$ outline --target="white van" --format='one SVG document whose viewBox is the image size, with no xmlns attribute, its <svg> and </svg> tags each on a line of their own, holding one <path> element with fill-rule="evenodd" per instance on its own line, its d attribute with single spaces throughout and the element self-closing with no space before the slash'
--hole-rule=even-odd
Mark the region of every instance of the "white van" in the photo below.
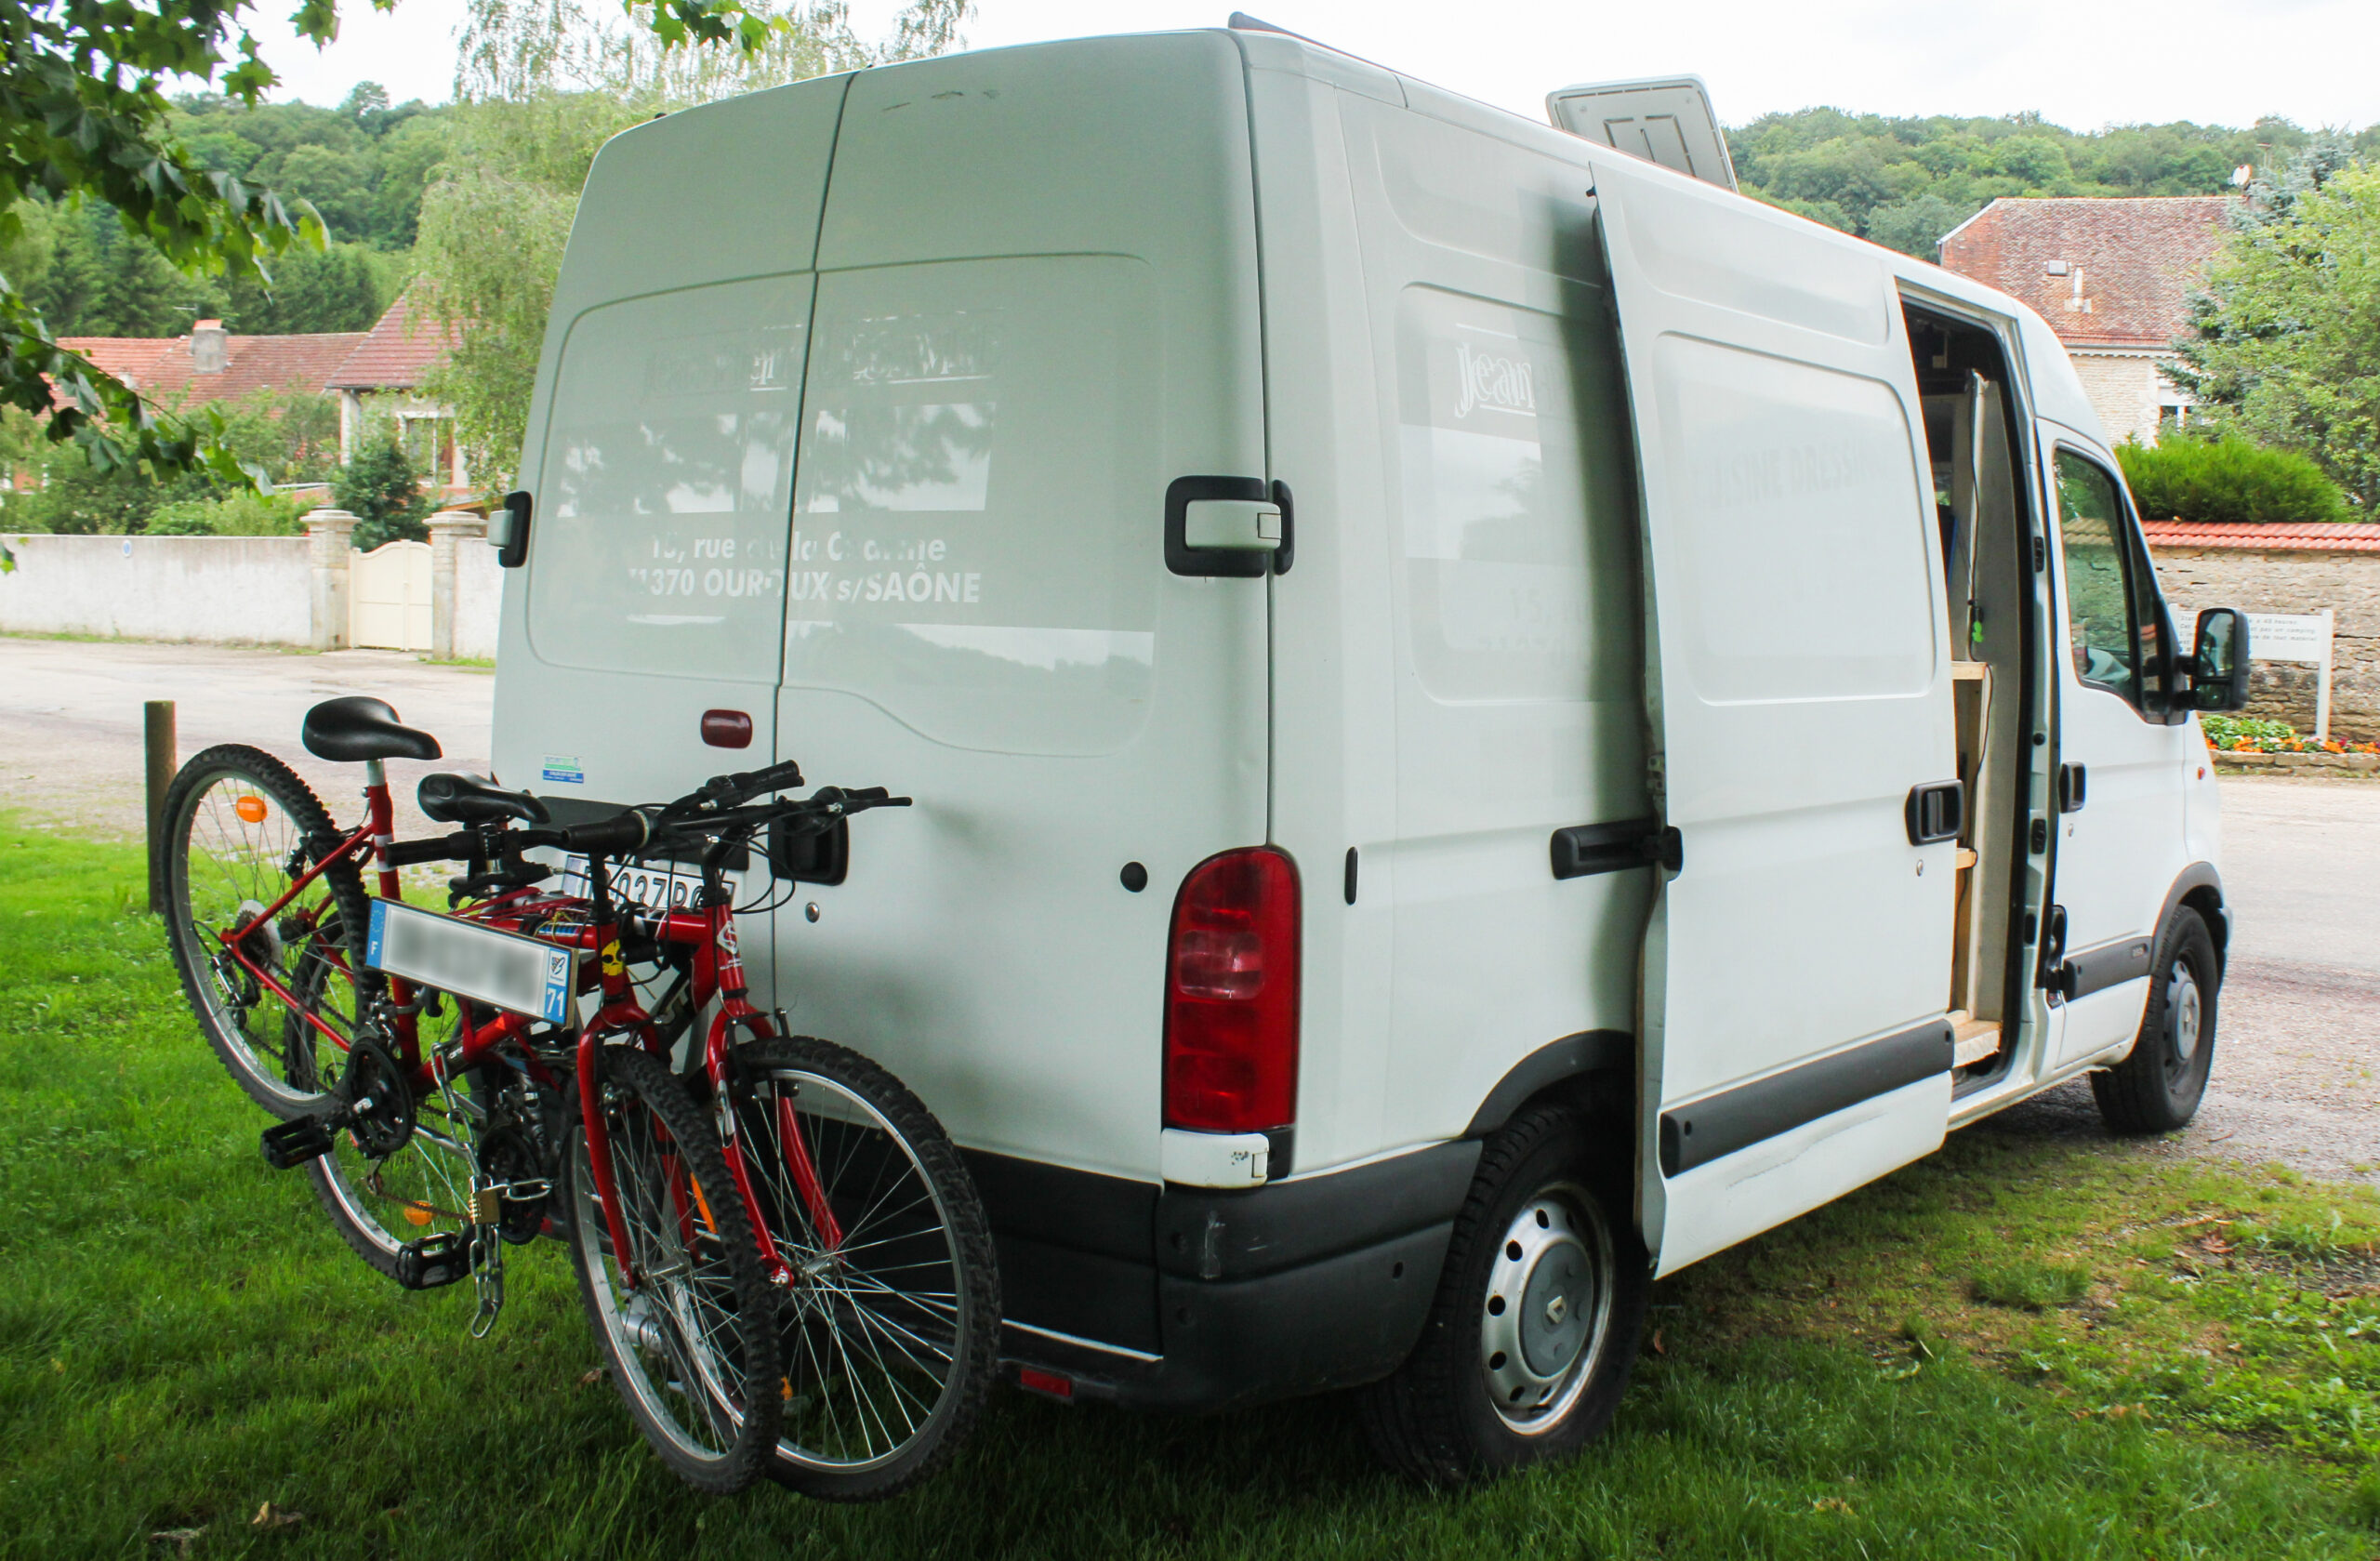
<svg viewBox="0 0 2380 1561">
<path fill-rule="evenodd" d="M 1738 195 L 1697 86 L 1563 91 L 1538 126 L 1287 35 L 1249 26 L 966 54 L 810 81 L 662 118 L 614 139 L 595 161 L 556 291 L 510 530 L 495 724 L 498 773 L 572 816 L 679 794 L 707 774 L 792 757 L 818 782 L 888 786 L 917 800 L 803 858 L 750 863 L 747 884 L 791 894 L 745 942 L 793 1026 L 869 1052 L 917 1090 L 965 1149 L 997 1228 L 1012 1370 L 1057 1396 L 1197 1409 L 1366 1383 L 1374 1439 L 1400 1467 L 1453 1476 L 1574 1448 L 1608 1418 L 1634 1352 L 1649 1282 L 1933 1151 L 1948 1131 L 2087 1070 L 2114 1127 L 2153 1131 L 2188 1119 L 2208 1073 L 2227 929 L 2215 783 L 2192 708 L 2237 708 L 2244 623 L 2217 609 L 2183 655 L 2100 428 L 2055 336 L 2016 299 Z"/>
</svg>

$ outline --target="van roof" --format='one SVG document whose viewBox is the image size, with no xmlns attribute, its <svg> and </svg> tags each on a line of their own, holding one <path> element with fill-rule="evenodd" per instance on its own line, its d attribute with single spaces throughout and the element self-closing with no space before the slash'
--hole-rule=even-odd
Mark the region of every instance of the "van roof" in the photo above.
<svg viewBox="0 0 2380 1561">
<path fill-rule="evenodd" d="M 1539 152 L 1592 167 L 1597 159 L 1629 154 L 1286 32 L 1243 28 L 1173 30 L 1222 33 L 1234 41 L 1250 68 L 1298 75 L 1400 107 Z M 1712 199 L 1747 202 L 1801 222 L 1844 249 L 1884 256 L 1891 274 L 1909 292 L 2014 326 L 2025 362 L 2018 368 L 2032 412 L 2105 443 L 2104 430 L 2061 344 L 2046 322 L 2017 298 L 1976 281 L 1640 158 L 1633 161 L 1650 178 L 1674 179 Z M 770 119 L 798 112 L 780 87 L 681 112 L 615 136 L 606 151 L 628 142 L 689 138 L 716 147 L 723 141 L 768 145 L 769 136 L 702 134 L 688 121 Z M 1002 50 L 1057 50 L 1124 37 L 1160 37 L 1167 33 L 1028 43 Z M 870 73 L 932 68 L 933 59 L 869 68 Z M 823 79 L 789 85 L 798 97 L 809 99 Z M 792 206 L 810 207 L 822 192 L 803 191 Z"/>
</svg>

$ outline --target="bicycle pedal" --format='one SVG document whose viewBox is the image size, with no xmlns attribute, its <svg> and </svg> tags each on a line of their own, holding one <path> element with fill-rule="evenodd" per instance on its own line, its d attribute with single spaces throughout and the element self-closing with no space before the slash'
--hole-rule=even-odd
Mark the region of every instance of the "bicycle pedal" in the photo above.
<svg viewBox="0 0 2380 1561">
<path fill-rule="evenodd" d="M 433 1235 L 399 1247 L 396 1256 L 396 1279 L 402 1288 L 417 1291 L 456 1283 L 469 1275 L 469 1244 L 461 1234 L 448 1232 Z"/>
<path fill-rule="evenodd" d="M 263 1131 L 260 1136 L 260 1147 L 265 1160 L 275 1169 L 289 1170 L 315 1159 L 331 1151 L 334 1146 L 334 1138 L 318 1118 L 305 1118 L 285 1122 Z"/>
</svg>

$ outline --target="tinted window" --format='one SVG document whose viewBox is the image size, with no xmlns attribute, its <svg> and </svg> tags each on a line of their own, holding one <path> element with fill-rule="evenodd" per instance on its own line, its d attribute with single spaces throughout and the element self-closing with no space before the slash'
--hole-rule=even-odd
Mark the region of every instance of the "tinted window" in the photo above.
<svg viewBox="0 0 2380 1561">
<path fill-rule="evenodd" d="M 1633 657 L 1593 655 L 1594 647 L 1633 640 L 1636 584 L 1626 545 L 1634 523 L 1625 416 L 1611 370 L 1617 351 L 1590 308 L 1572 321 L 1419 286 L 1406 291 L 1400 310 L 1399 377 L 1404 541 L 1412 656 L 1422 683 L 1441 701 L 1579 700 L 1629 696 Z"/>
<path fill-rule="evenodd" d="M 2070 651 L 2078 680 L 2116 694 L 2138 705 L 2142 698 L 2141 668 L 2157 649 L 2154 595 L 2139 589 L 2122 495 L 2112 476 L 2096 463 L 2070 451 L 2061 451 L 2055 457 Z"/>
<path fill-rule="evenodd" d="M 1141 262 L 1111 257 L 958 262 L 833 273 L 822 283 L 803 418 L 785 628 L 784 682 L 866 696 L 918 733 L 954 747 L 1024 753 L 1083 754 L 1113 751 L 1135 732 L 1148 710 L 1157 662 L 1156 583 L 1163 568 L 1154 523 L 1165 491 L 1154 430 L 1160 425 L 1151 277 Z"/>
<path fill-rule="evenodd" d="M 550 663 L 588 668 L 769 681 L 776 671 L 809 278 L 738 282 L 633 299 L 588 311 L 573 324 L 555 383 L 532 542 L 529 627 L 539 655 Z"/>
</svg>

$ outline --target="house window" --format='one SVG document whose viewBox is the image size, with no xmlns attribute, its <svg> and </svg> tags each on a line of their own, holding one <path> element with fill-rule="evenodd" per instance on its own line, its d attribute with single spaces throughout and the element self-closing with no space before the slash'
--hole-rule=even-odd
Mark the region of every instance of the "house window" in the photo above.
<svg viewBox="0 0 2380 1561">
<path fill-rule="evenodd" d="M 450 480 L 454 463 L 454 421 L 451 417 L 434 416 L 400 416 L 400 443 L 414 470 L 429 482 L 443 483 Z"/>
</svg>

